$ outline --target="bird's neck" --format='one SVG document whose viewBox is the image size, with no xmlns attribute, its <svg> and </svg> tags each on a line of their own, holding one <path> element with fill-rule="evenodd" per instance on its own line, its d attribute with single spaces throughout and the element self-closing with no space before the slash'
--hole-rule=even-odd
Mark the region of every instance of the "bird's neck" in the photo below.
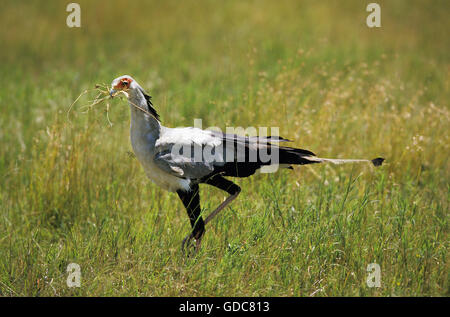
<svg viewBox="0 0 450 317">
<path fill-rule="evenodd" d="M 145 137 L 150 137 L 155 139 L 159 138 L 160 133 L 161 129 L 161 123 L 149 112 L 147 102 L 144 96 L 140 92 L 136 92 L 129 95 L 129 101 L 131 117 L 131 124 L 130 128 L 131 130 L 132 136 L 135 135 Z"/>
</svg>

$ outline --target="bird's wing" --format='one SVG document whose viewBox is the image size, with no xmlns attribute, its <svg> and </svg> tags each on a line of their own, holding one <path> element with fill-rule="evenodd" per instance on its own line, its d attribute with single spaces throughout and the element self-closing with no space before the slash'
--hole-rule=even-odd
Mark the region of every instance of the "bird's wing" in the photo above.
<svg viewBox="0 0 450 317">
<path fill-rule="evenodd" d="M 263 147 L 276 146 L 269 142 L 285 142 L 289 140 L 279 137 L 270 136 L 264 137 L 260 137 L 254 136 L 250 137 L 231 134 L 225 134 L 220 132 L 195 128 L 163 128 L 161 135 L 155 145 L 156 153 L 154 161 L 157 166 L 166 172 L 179 177 L 194 179 L 200 179 L 216 171 L 222 171 L 232 163 L 239 162 L 241 168 L 244 163 L 246 168 L 250 167 L 252 173 L 262 165 L 256 161 L 259 159 L 257 152 Z M 251 157 L 257 158 L 255 162 L 250 164 L 246 164 Z"/>
<path fill-rule="evenodd" d="M 155 164 L 160 168 L 166 172 L 179 177 L 194 179 L 199 179 L 213 172 L 215 167 L 218 163 L 204 158 L 202 154 L 206 147 L 213 149 L 221 146 L 222 142 L 221 138 L 213 135 L 211 131 L 194 128 L 165 128 L 162 132 L 160 137 L 157 141 L 155 145 L 156 154 L 154 160 Z"/>
<path fill-rule="evenodd" d="M 225 134 L 221 132 L 214 131 L 210 131 L 214 136 L 222 138 L 224 140 L 228 140 L 243 143 L 256 143 L 263 144 L 285 142 L 291 142 L 293 141 L 287 139 L 280 136 L 242 136 L 234 134 Z"/>
</svg>

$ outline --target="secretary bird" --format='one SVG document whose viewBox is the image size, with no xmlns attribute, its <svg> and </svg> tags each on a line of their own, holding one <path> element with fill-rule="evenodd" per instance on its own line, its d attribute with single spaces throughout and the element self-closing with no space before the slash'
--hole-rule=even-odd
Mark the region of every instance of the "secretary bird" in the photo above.
<svg viewBox="0 0 450 317">
<path fill-rule="evenodd" d="M 252 175 L 258 170 L 264 167 L 276 166 L 292 169 L 291 165 L 299 165 L 329 162 L 336 164 L 351 162 L 370 162 L 375 166 L 379 166 L 384 162 L 383 157 L 370 160 L 338 159 L 318 158 L 312 151 L 273 144 L 290 141 L 281 137 L 266 136 L 247 137 L 190 127 L 184 128 L 169 128 L 162 125 L 150 97 L 132 77 L 125 75 L 113 80 L 109 96 L 113 97 L 119 93 L 125 93 L 129 102 L 131 115 L 130 136 L 132 148 L 137 158 L 143 167 L 147 176 L 156 184 L 166 190 L 177 193 L 188 213 L 192 230 L 184 239 L 182 243 L 182 251 L 185 252 L 186 243 L 190 246 L 195 239 L 194 250 L 199 249 L 206 225 L 222 210 L 236 198 L 241 191 L 240 187 L 224 177 L 247 177 Z M 227 192 L 229 196 L 208 216 L 203 220 L 201 213 L 199 190 L 199 184 L 208 184 Z M 276 153 L 269 161 L 262 155 L 264 151 L 270 155 Z M 205 157 L 205 148 L 214 157 Z"/>
</svg>

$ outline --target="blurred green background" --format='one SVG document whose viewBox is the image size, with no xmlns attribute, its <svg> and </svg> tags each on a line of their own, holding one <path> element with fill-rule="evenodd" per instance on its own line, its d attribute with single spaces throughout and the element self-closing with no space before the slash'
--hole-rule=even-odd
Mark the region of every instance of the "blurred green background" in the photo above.
<svg viewBox="0 0 450 317">
<path fill-rule="evenodd" d="M 375 1 L 381 5 L 381 28 L 367 28 L 367 1 L 277 1 L 78 1 L 81 7 L 81 28 L 67 28 L 65 1 L 3 1 L 0 13 L 0 74 L 3 80 L 0 92 L 0 294 L 4 296 L 140 295 L 153 296 L 339 296 L 449 295 L 448 249 L 449 141 L 450 6 L 448 1 Z M 244 189 L 240 197 L 207 231 L 202 251 L 193 259 L 183 259 L 179 250 L 180 241 L 189 230 L 188 220 L 177 196 L 160 190 L 147 181 L 137 161 L 129 152 L 129 114 L 125 101 L 111 100 L 108 115 L 114 126 L 108 124 L 104 104 L 83 113 L 93 95 L 82 97 L 69 114 L 69 107 L 82 91 L 93 88 L 96 83 L 108 83 L 124 73 L 133 76 L 150 94 L 165 126 L 193 126 L 193 118 L 203 118 L 203 127 L 250 126 L 280 126 L 280 134 L 323 157 L 386 157 L 386 166 L 376 170 L 362 166 L 314 166 L 236 181 Z M 65 285 L 67 263 L 78 262 L 82 269 L 82 287 L 73 289 Z M 381 263 L 382 288 L 367 288 L 366 266 L 373 262 Z M 207 188 L 202 190 L 205 213 L 219 203 L 224 194 Z"/>
</svg>

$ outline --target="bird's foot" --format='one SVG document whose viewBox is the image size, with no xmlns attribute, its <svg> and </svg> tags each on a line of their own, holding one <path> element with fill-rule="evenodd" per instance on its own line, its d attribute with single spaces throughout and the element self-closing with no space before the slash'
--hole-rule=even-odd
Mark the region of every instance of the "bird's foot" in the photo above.
<svg viewBox="0 0 450 317">
<path fill-rule="evenodd" d="M 189 257 L 196 254 L 200 248 L 201 244 L 202 236 L 198 238 L 194 238 L 193 234 L 191 233 L 184 238 L 181 247 L 183 255 Z"/>
</svg>

